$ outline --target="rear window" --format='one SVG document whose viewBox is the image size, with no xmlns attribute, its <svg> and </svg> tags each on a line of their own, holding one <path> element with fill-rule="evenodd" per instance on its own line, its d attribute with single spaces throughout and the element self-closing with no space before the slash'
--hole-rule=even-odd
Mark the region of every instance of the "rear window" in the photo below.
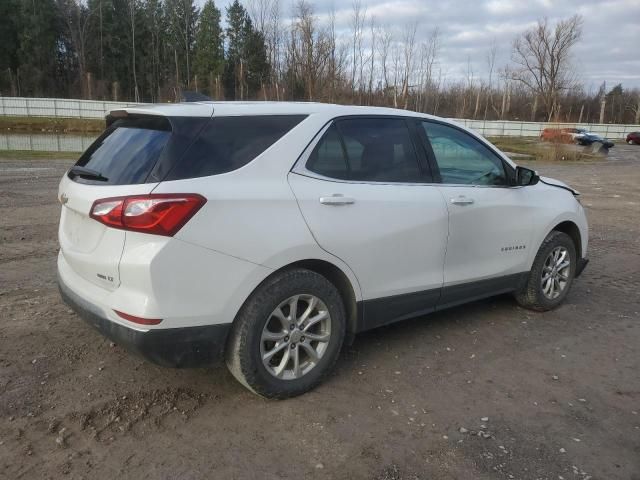
<svg viewBox="0 0 640 480">
<path fill-rule="evenodd" d="M 159 159 L 161 154 L 171 135 L 171 129 L 169 121 L 165 118 L 159 117 L 152 118 L 132 118 L 120 119 L 111 124 L 80 158 L 76 165 L 90 169 L 99 173 L 108 180 L 98 182 L 98 183 L 112 185 L 138 184 L 145 183 L 149 175 Z M 73 180 L 83 183 L 96 183 L 92 180 L 70 174 Z"/>
<path fill-rule="evenodd" d="M 303 120 L 307 116 L 301 115 L 270 115 L 260 116 L 213 117 L 204 128 L 199 137 L 176 164 L 165 180 L 176 180 L 214 175 L 233 171 L 249 163 L 277 141 Z"/>
</svg>

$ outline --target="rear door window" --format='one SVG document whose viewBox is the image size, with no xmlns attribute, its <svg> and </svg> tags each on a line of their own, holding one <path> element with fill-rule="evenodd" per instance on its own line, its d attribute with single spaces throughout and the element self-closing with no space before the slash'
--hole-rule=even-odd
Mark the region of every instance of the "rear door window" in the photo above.
<svg viewBox="0 0 640 480">
<path fill-rule="evenodd" d="M 305 115 L 268 115 L 262 116 L 213 117 L 193 144 L 174 167 L 165 180 L 174 180 L 201 177 L 225 173 L 235 170 L 249 163 L 286 134 L 306 117 Z"/>
<path fill-rule="evenodd" d="M 80 158 L 76 165 L 84 167 L 98 172 L 108 180 L 97 182 L 77 176 L 69 176 L 75 181 L 82 183 L 95 183 L 113 185 L 120 185 L 145 183 L 150 173 L 158 161 L 163 150 L 171 135 L 171 129 L 169 121 L 165 118 L 159 117 L 135 118 L 119 119 L 109 126 L 105 131 L 89 148 Z"/>
<path fill-rule="evenodd" d="M 355 118 L 340 120 L 330 127 L 312 152 L 306 165 L 308 170 L 330 178 L 368 182 L 401 183 L 424 182 L 428 180 L 421 171 L 409 128 L 403 119 L 393 118 Z"/>
</svg>

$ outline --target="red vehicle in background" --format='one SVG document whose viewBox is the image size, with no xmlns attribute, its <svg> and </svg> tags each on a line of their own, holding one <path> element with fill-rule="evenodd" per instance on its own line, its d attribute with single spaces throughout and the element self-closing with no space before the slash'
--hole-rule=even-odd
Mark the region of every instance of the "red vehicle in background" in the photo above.
<svg viewBox="0 0 640 480">
<path fill-rule="evenodd" d="M 583 129 L 575 128 L 544 128 L 541 133 L 540 138 L 545 141 L 552 141 L 562 143 L 576 143 L 576 137 L 587 132 Z"/>
<path fill-rule="evenodd" d="M 632 132 L 628 134 L 626 138 L 626 142 L 630 145 L 637 144 L 635 145 L 640 145 L 640 132 Z"/>
</svg>

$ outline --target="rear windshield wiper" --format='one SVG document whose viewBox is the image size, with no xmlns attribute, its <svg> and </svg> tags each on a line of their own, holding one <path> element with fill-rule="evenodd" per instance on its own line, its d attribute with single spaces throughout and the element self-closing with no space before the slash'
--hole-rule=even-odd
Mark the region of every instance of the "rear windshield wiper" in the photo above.
<svg viewBox="0 0 640 480">
<path fill-rule="evenodd" d="M 94 180 L 103 181 L 108 181 L 108 178 L 103 176 L 101 173 L 95 170 L 80 166 L 76 165 L 69 170 L 69 173 L 79 176 L 89 178 Z"/>
</svg>

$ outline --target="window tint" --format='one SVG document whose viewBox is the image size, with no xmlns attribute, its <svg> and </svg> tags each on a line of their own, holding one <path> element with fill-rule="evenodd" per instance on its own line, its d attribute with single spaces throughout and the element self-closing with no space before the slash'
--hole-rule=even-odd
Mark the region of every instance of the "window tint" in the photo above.
<svg viewBox="0 0 640 480">
<path fill-rule="evenodd" d="M 80 158 L 76 165 L 85 167 L 97 171 L 109 180 L 98 183 L 116 185 L 144 183 L 158 160 L 171 134 L 169 122 L 164 118 L 134 118 L 118 120 L 108 127 L 105 131 L 89 148 Z M 95 183 L 74 175 L 73 180 L 82 183 Z"/>
<path fill-rule="evenodd" d="M 340 136 L 335 125 L 333 123 L 325 133 L 323 138 L 314 149 L 307 163 L 307 168 L 310 170 L 328 177 L 342 179 L 348 179 L 350 175 L 350 170 Z"/>
<path fill-rule="evenodd" d="M 207 176 L 229 172 L 246 165 L 272 145 L 306 117 L 302 115 L 290 116 L 271 116 L 213 117 L 196 140 L 169 174 L 167 180 L 183 179 Z"/>
<path fill-rule="evenodd" d="M 408 128 L 403 119 L 373 118 L 339 120 L 330 127 L 312 153 L 306 165 L 307 169 L 327 177 L 360 181 L 393 182 L 415 182 L 426 181 L 421 175 L 416 154 Z"/>
<path fill-rule="evenodd" d="M 436 162 L 438 165 L 443 183 L 454 184 L 487 185 L 508 185 L 502 160 L 473 137 L 458 129 L 437 123 L 421 122 L 424 128 L 434 153 Z"/>
</svg>

